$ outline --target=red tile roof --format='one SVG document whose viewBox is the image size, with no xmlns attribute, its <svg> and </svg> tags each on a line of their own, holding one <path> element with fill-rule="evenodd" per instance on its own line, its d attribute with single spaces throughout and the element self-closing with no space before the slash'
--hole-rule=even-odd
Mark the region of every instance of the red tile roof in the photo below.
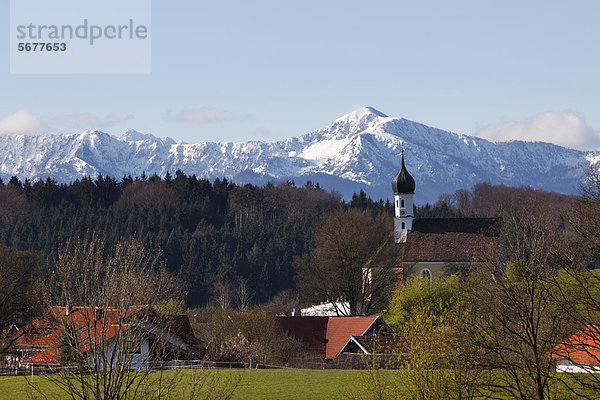
<svg viewBox="0 0 600 400">
<path fill-rule="evenodd" d="M 600 365 L 600 325 L 588 325 L 587 327 L 573 335 L 553 349 L 551 356 L 555 358 L 568 358 L 577 364 L 596 365 Z"/>
<path fill-rule="evenodd" d="M 68 316 L 65 307 L 54 306 L 48 309 L 45 315 L 36 319 L 23 329 L 23 334 L 15 340 L 13 345 L 15 349 L 28 350 L 39 350 L 39 352 L 23 362 L 27 364 L 58 364 L 60 340 L 66 322 L 72 324 L 77 333 L 77 339 L 80 346 L 80 351 L 84 353 L 92 348 L 112 339 L 118 334 L 130 329 L 132 326 L 129 322 L 133 316 L 144 310 L 152 310 L 146 306 L 130 306 L 126 310 L 115 308 L 103 308 L 98 319 L 95 318 L 96 309 L 92 307 L 70 307 Z M 173 316 L 161 316 L 162 320 L 169 325 L 174 332 L 187 335 L 191 338 L 195 338 L 190 322 L 186 315 L 177 315 Z"/>
<path fill-rule="evenodd" d="M 284 331 L 291 337 L 299 341 L 303 344 L 305 358 L 314 359 L 321 359 L 325 358 L 327 338 L 327 326 L 329 317 L 313 316 L 306 316 L 302 317 L 276 317 Z"/>
<path fill-rule="evenodd" d="M 330 317 L 327 326 L 327 336 L 326 354 L 325 358 L 335 358 L 351 336 L 361 336 L 366 334 L 370 327 L 374 325 L 378 320 L 382 322 L 378 316 L 364 317 L 359 316 L 355 317 Z"/>
<path fill-rule="evenodd" d="M 298 340 L 304 344 L 305 354 L 306 358 L 316 358 L 320 359 L 331 358 L 335 358 L 351 336 L 361 336 L 367 334 L 371 327 L 384 323 L 378 316 L 366 317 L 341 317 L 302 316 L 298 317 L 276 317 L 285 332 L 290 336 Z"/>
<path fill-rule="evenodd" d="M 103 308 L 101 317 L 97 321 L 94 314 L 98 311 L 93 307 L 71 307 L 67 316 L 66 307 L 53 306 L 47 312 L 43 319 L 38 319 L 35 323 L 38 327 L 46 322 L 49 333 L 31 341 L 23 336 L 15 342 L 15 347 L 29 347 L 43 350 L 22 362 L 26 364 L 59 364 L 58 356 L 61 336 L 66 323 L 71 323 L 77 334 L 77 340 L 80 345 L 80 352 L 84 353 L 104 342 L 112 339 L 120 332 L 128 330 L 130 326 L 126 322 L 129 318 L 143 310 L 147 306 L 132 306 L 124 310 L 113 308 Z"/>
</svg>

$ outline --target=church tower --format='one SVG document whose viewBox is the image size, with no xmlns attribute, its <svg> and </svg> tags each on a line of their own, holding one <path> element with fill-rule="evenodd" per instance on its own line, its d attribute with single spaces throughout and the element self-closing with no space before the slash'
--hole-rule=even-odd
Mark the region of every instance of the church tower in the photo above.
<svg viewBox="0 0 600 400">
<path fill-rule="evenodd" d="M 412 223 L 414 218 L 413 199 L 415 188 L 415 182 L 413 178 L 406 169 L 404 158 L 404 147 L 402 150 L 402 160 L 401 169 L 394 178 L 392 182 L 392 187 L 394 192 L 395 208 L 394 229 L 395 243 L 402 243 L 406 242 L 407 232 L 412 229 Z"/>
</svg>

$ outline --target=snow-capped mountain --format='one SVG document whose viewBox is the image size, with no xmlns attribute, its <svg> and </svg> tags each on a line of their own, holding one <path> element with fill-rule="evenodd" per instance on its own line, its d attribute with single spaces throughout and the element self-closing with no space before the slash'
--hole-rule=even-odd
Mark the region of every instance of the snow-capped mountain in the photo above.
<svg viewBox="0 0 600 400">
<path fill-rule="evenodd" d="M 274 142 L 204 142 L 192 144 L 177 142 L 170 138 L 159 138 L 131 130 L 118 137 L 98 131 L 87 131 L 81 134 L 32 136 L 0 136 L 0 176 L 5 182 L 12 176 L 34 180 L 51 177 L 60 182 L 72 181 L 81 176 L 110 175 L 119 178 L 126 175 L 139 176 L 144 171 L 148 176 L 154 173 L 161 175 L 181 169 L 185 173 L 207 178 L 226 177 L 240 183 L 264 184 L 269 181 L 294 180 L 299 184 L 309 180 L 320 183 L 322 187 L 339 191 L 345 198 L 362 188 L 374 198 L 391 196 L 391 180 L 400 167 L 402 143 L 404 142 L 406 165 L 417 182 L 416 202 L 435 201 L 441 193 L 451 193 L 460 188 L 468 188 L 479 182 L 500 183 L 513 186 L 525 185 L 565 193 L 575 193 L 587 167 L 600 161 L 600 153 L 574 150 L 547 143 L 514 141 L 494 143 L 480 138 L 448 132 L 401 118 L 389 117 L 370 107 L 365 107 L 335 120 L 327 127 L 296 137 Z"/>
</svg>

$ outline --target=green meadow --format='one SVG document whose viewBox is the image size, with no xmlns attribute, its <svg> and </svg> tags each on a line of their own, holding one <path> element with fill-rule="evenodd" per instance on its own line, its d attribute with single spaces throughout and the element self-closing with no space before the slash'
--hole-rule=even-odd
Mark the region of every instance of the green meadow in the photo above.
<svg viewBox="0 0 600 400">
<path fill-rule="evenodd" d="M 238 400 L 249 399 L 345 399 L 349 397 L 364 371 L 346 370 L 301 370 L 281 369 L 279 370 L 238 370 L 233 372 L 241 374 L 241 379 L 232 399 Z M 0 400 L 13 400 L 29 398 L 32 391 L 28 382 L 32 377 L 0 377 Z M 34 376 L 34 383 L 48 398 L 67 399 L 66 395 L 62 393 L 50 382 L 44 376 Z M 226 374 L 233 373 L 229 370 L 216 370 L 216 374 Z"/>
</svg>

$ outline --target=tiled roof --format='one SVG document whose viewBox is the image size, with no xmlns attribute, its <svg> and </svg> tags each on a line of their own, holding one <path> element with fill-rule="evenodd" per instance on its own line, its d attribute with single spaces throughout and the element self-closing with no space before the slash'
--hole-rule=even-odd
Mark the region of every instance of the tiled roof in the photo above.
<svg viewBox="0 0 600 400">
<path fill-rule="evenodd" d="M 326 354 L 325 358 L 335 358 L 351 336 L 361 336 L 366 334 L 371 326 L 375 324 L 378 320 L 383 323 L 378 316 L 364 317 L 359 316 L 357 317 L 330 317 L 327 326 L 327 336 Z"/>
<path fill-rule="evenodd" d="M 495 218 L 416 218 L 413 222 L 412 230 L 408 232 L 406 242 L 398 244 L 393 241 L 394 236 L 391 232 L 386 242 L 368 262 L 367 265 L 378 266 L 401 266 L 405 263 L 420 262 L 433 262 L 464 263 L 485 261 L 491 252 L 498 248 L 498 237 L 500 220 Z"/>
<path fill-rule="evenodd" d="M 66 322 L 71 323 L 77 332 L 77 337 L 81 352 L 84 353 L 92 348 L 112 339 L 118 334 L 132 328 L 131 317 L 145 310 L 152 312 L 147 306 L 131 306 L 125 310 L 114 308 L 103 308 L 97 319 L 95 314 L 97 310 L 93 307 L 70 307 L 68 315 L 65 307 L 54 306 L 48 309 L 45 315 L 36 319 L 23 329 L 24 333 L 14 341 L 13 348 L 22 350 L 39 349 L 38 353 L 23 362 L 27 364 L 58 364 L 59 342 Z M 176 315 L 174 316 L 159 316 L 158 323 L 169 327 L 173 332 L 186 335 L 195 340 L 193 331 L 186 315 Z"/>
<path fill-rule="evenodd" d="M 184 314 L 179 315 L 165 315 L 161 317 L 164 321 L 165 325 L 169 327 L 171 331 L 176 332 L 179 334 L 184 334 L 192 338 L 196 338 L 194 331 L 192 327 L 188 316 Z"/>
<path fill-rule="evenodd" d="M 132 306 L 124 310 L 113 308 L 102 308 L 102 317 L 96 320 L 95 315 L 96 311 L 95 307 L 70 307 L 68 316 L 66 307 L 52 306 L 43 317 L 34 322 L 38 326 L 47 323 L 49 333 L 28 342 L 24 335 L 15 342 L 16 347 L 29 347 L 43 349 L 42 351 L 24 361 L 25 364 L 58 364 L 59 345 L 61 335 L 66 322 L 73 324 L 73 328 L 77 331 L 77 339 L 80 346 L 80 351 L 84 353 L 94 347 L 113 338 L 120 332 L 126 331 L 131 326 L 125 323 L 130 317 L 147 307 L 145 306 Z"/>
<path fill-rule="evenodd" d="M 335 358 L 350 337 L 354 335 L 359 336 L 364 335 L 373 328 L 383 323 L 380 317 L 376 316 L 368 317 L 337 317 L 302 316 L 298 317 L 276 317 L 285 332 L 290 336 L 300 341 L 304 344 L 304 349 L 306 358 L 316 358 L 320 359 L 329 358 Z"/>
<path fill-rule="evenodd" d="M 407 242 L 399 246 L 400 258 L 403 262 L 471 262 L 484 261 L 491 251 L 499 245 L 496 237 L 473 233 L 457 232 L 433 233 L 425 233 L 417 231 L 410 231 L 407 236 Z"/>
<path fill-rule="evenodd" d="M 578 364 L 594 365 L 600 365 L 600 325 L 588 325 L 586 328 L 576 333 L 560 344 L 553 349 L 551 356 L 557 358 L 567 358 Z"/>
<path fill-rule="evenodd" d="M 313 359 L 324 359 L 326 352 L 328 317 L 313 316 L 299 317 L 276 317 L 284 331 L 291 337 L 299 341 L 303 344 L 305 357 Z"/>
</svg>

